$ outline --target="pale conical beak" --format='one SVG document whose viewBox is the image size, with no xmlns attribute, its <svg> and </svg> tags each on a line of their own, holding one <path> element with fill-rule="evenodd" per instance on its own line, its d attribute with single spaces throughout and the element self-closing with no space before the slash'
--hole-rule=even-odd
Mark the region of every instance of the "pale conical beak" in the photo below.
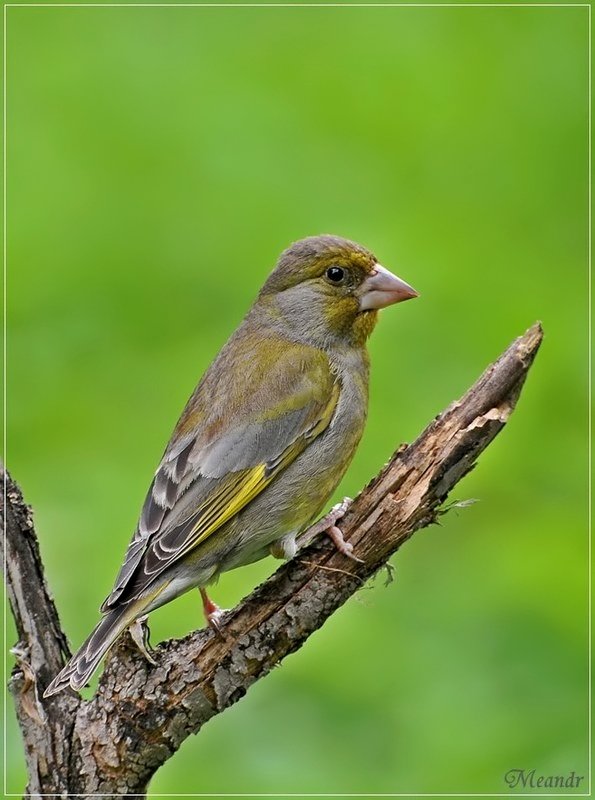
<svg viewBox="0 0 595 800">
<path fill-rule="evenodd" d="M 377 263 L 370 274 L 363 282 L 359 290 L 360 311 L 375 310 L 410 299 L 417 297 L 419 293 L 405 282 Z"/>
</svg>

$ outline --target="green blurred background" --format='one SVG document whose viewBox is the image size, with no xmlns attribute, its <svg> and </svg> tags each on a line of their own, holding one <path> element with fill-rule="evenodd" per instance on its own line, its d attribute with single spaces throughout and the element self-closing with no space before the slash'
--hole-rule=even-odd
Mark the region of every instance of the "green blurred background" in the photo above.
<svg viewBox="0 0 595 800">
<path fill-rule="evenodd" d="M 421 299 L 385 312 L 370 344 L 372 369 L 370 418 L 364 440 L 337 496 L 356 493 L 402 441 L 411 441 L 432 417 L 463 392 L 488 362 L 538 318 L 547 335 L 513 420 L 455 494 L 482 501 L 414 537 L 395 558 L 396 581 L 385 590 L 380 580 L 346 604 L 300 651 L 187 743 L 155 776 L 151 792 L 506 792 L 503 774 L 510 768 L 535 768 L 540 775 L 587 771 L 587 8 L 563 8 L 73 8 L 12 8 L 7 9 L 8 329 L 8 464 L 33 506 L 49 580 L 71 643 L 77 645 L 96 621 L 98 605 L 109 590 L 152 474 L 178 415 L 199 376 L 239 321 L 282 248 L 303 235 L 332 231 L 362 242 L 421 292 Z M 193 592 L 152 616 L 153 641 L 184 634 L 202 623 L 198 596 Z M 213 595 L 230 607 L 276 567 L 269 560 L 225 576 Z M 25 779 L 20 739 L 10 708 L 8 789 L 21 793 Z"/>
</svg>

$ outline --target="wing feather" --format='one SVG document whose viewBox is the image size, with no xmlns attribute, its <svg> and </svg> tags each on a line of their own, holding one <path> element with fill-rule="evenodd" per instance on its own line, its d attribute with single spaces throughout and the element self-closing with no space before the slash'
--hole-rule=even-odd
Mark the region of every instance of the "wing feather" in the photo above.
<svg viewBox="0 0 595 800">
<path fill-rule="evenodd" d="M 112 592 L 100 609 L 105 611 L 139 594 L 162 572 L 203 542 L 247 505 L 331 423 L 339 397 L 339 386 L 326 356 L 316 349 L 299 347 L 285 342 L 275 371 L 259 369 L 258 359 L 252 363 L 252 370 L 246 375 L 245 408 L 235 406 L 234 422 L 226 427 L 220 424 L 217 401 L 210 392 L 211 387 L 208 372 L 189 402 L 153 480 L 140 516 L 140 520 Z M 271 414 L 270 409 L 254 408 L 254 397 L 276 397 L 285 413 Z M 186 416 L 202 417 L 202 422 L 190 431 L 184 431 Z M 197 402 L 197 395 L 204 395 L 204 403 Z"/>
</svg>

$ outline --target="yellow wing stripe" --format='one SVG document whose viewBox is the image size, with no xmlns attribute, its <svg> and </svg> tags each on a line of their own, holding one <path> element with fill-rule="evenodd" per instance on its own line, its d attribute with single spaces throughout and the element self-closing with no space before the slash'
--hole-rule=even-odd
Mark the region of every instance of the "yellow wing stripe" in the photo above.
<svg viewBox="0 0 595 800">
<path fill-rule="evenodd" d="M 196 533 L 201 536 L 206 527 L 218 519 L 218 516 L 225 510 L 226 504 L 236 496 L 236 492 L 242 489 L 242 486 L 246 479 L 246 472 L 235 475 L 233 480 L 220 488 L 219 492 L 209 497 L 207 501 L 200 506 L 197 512 L 200 516 L 194 527 L 191 531 L 191 535 Z M 251 469 L 248 474 L 251 474 Z"/>
<path fill-rule="evenodd" d="M 209 513 L 201 519 L 192 531 L 192 536 L 199 534 L 192 541 L 192 546 L 198 544 L 226 522 L 253 499 L 264 487 L 266 465 L 259 465 L 249 471 L 239 487 L 233 487 L 234 493 L 228 502 L 228 492 L 224 492 L 220 502 L 214 507 L 209 509 Z M 228 503 L 221 511 L 219 507 Z"/>
</svg>

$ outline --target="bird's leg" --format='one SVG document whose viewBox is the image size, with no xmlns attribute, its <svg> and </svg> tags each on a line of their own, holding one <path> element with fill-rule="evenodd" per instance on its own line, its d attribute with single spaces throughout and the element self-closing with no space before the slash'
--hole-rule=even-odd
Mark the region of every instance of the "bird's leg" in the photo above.
<svg viewBox="0 0 595 800">
<path fill-rule="evenodd" d="M 337 504 L 322 518 L 307 529 L 302 535 L 301 540 L 306 540 L 308 543 L 320 533 L 325 532 L 344 516 L 352 501 L 351 498 L 345 497 L 341 503 Z"/>
<path fill-rule="evenodd" d="M 221 618 L 225 612 L 225 609 L 221 609 L 209 598 L 205 589 L 201 587 L 199 587 L 202 600 L 204 614 L 207 624 L 217 632 L 221 630 L 220 626 Z"/>
<path fill-rule="evenodd" d="M 345 541 L 341 529 L 334 524 L 325 531 L 332 541 L 338 551 L 347 557 L 359 563 L 364 563 L 362 559 L 353 554 L 354 546 L 349 542 Z"/>
<path fill-rule="evenodd" d="M 324 532 L 331 538 L 337 550 L 347 557 L 362 564 L 362 560 L 353 554 L 353 545 L 349 542 L 345 541 L 341 530 L 336 524 L 345 514 L 349 507 L 352 501 L 350 498 L 344 498 L 342 502 L 334 506 L 331 511 L 308 529 L 300 539 L 300 544 L 305 544 L 310 542 L 317 535 Z"/>
<path fill-rule="evenodd" d="M 150 631 L 147 623 L 148 615 L 143 615 L 135 620 L 129 627 L 129 631 L 132 638 L 137 647 L 149 663 L 156 666 L 156 662 L 152 654 L 154 652 L 150 645 L 149 640 Z"/>
</svg>

